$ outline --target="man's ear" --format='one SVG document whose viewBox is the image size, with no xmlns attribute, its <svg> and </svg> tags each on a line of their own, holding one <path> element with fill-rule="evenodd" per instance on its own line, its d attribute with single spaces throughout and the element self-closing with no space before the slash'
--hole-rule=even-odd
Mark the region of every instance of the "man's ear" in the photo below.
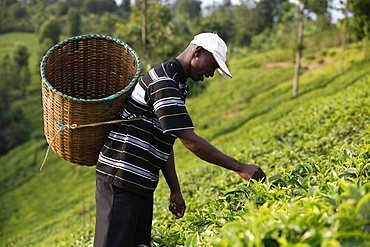
<svg viewBox="0 0 370 247">
<path fill-rule="evenodd" d="M 204 50 L 201 46 L 197 46 L 194 52 L 194 56 L 197 57 L 198 57 L 202 54 Z"/>
</svg>

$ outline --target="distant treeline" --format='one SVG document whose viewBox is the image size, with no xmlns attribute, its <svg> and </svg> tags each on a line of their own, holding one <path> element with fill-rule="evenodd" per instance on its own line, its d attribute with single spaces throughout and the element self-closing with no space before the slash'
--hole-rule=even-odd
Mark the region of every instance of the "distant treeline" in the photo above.
<svg viewBox="0 0 370 247">
<path fill-rule="evenodd" d="M 299 0 L 300 5 L 287 0 L 243 0 L 237 5 L 233 5 L 230 0 L 225 0 L 210 6 L 202 6 L 202 2 L 198 0 L 179 0 L 169 1 L 137 0 L 139 1 L 123 0 L 119 7 L 114 0 L 2 0 L 0 14 L 0 33 L 15 31 L 35 32 L 39 37 L 41 55 L 49 47 L 59 41 L 63 37 L 67 37 L 84 34 L 97 33 L 115 36 L 130 44 L 142 57 L 144 62 L 149 65 L 156 64 L 180 52 L 189 41 L 195 33 L 216 31 L 232 47 L 236 49 L 248 47 L 253 50 L 269 50 L 280 46 L 294 48 L 296 44 L 296 37 L 300 10 L 304 7 L 305 19 L 305 36 L 327 30 L 340 28 L 340 24 L 331 22 L 333 13 L 343 12 L 343 17 L 350 10 L 349 17 L 355 17 L 356 22 L 350 30 L 355 30 L 359 38 L 369 33 L 369 19 L 367 11 L 370 7 L 367 1 L 348 0 L 340 6 L 335 6 L 333 0 Z"/>
</svg>

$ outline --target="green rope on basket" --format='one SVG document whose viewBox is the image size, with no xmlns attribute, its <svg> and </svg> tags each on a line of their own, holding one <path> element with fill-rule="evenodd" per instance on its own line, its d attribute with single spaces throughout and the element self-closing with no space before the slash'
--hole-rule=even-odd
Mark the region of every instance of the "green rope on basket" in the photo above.
<svg viewBox="0 0 370 247">
<path fill-rule="evenodd" d="M 137 66 L 137 70 L 134 77 L 128 85 L 123 89 L 116 93 L 120 95 L 125 92 L 126 88 L 131 88 L 136 82 L 141 73 L 141 62 L 138 55 L 135 50 L 126 43 L 116 38 L 112 38 L 111 36 L 107 36 L 98 34 L 88 34 L 86 35 L 82 35 L 69 38 L 60 42 L 49 49 L 46 54 L 41 61 L 40 66 L 41 76 L 47 88 L 51 88 L 54 93 L 57 93 L 57 91 L 50 83 L 46 77 L 45 72 L 45 65 L 47 60 L 54 51 L 65 44 L 86 39 L 96 38 L 99 39 L 107 39 L 107 38 L 111 41 L 113 41 L 122 46 L 126 49 L 130 51 L 134 58 Z M 60 92 L 58 92 L 61 97 L 68 99 L 74 102 L 78 102 L 77 101 L 89 103 L 87 99 L 78 99 L 74 97 L 66 95 Z M 96 102 L 104 102 L 108 100 L 115 100 L 116 94 L 100 99 L 96 99 Z M 78 42 L 75 43 L 78 44 Z"/>
</svg>

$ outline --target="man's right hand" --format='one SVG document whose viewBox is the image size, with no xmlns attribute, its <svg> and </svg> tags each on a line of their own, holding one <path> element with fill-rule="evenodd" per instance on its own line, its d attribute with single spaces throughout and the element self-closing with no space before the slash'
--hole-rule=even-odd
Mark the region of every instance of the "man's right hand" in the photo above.
<svg viewBox="0 0 370 247">
<path fill-rule="evenodd" d="M 241 166 L 239 171 L 237 171 L 238 175 L 244 179 L 249 181 L 251 179 L 258 180 L 256 181 L 264 180 L 266 177 L 265 173 L 263 171 L 259 166 L 252 164 L 245 164 Z"/>
</svg>

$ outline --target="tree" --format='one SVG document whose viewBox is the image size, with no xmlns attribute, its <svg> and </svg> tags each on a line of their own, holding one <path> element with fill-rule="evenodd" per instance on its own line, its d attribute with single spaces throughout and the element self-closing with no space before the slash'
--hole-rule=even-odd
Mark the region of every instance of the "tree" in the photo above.
<svg viewBox="0 0 370 247">
<path fill-rule="evenodd" d="M 31 132 L 30 123 L 26 118 L 20 106 L 10 109 L 8 121 L 9 121 L 7 127 L 1 131 L 4 139 L 2 139 L 5 144 L 5 152 L 6 152 L 12 149 L 28 140 Z"/>
<path fill-rule="evenodd" d="M 118 23 L 120 22 L 119 18 L 115 15 L 111 13 L 107 12 L 104 13 L 104 14 L 100 16 L 100 23 L 99 27 L 97 31 L 100 33 L 108 35 L 114 35 L 116 23 Z"/>
<path fill-rule="evenodd" d="M 84 10 L 85 14 L 91 14 L 89 13 L 98 14 L 102 14 L 105 12 L 110 12 L 110 13 L 114 12 L 117 8 L 117 6 L 114 0 L 85 0 L 84 2 L 83 0 Z"/>
<path fill-rule="evenodd" d="M 27 16 L 27 12 L 24 6 L 19 2 L 16 2 L 12 4 L 9 6 L 7 13 L 11 15 L 14 19 L 15 20 L 19 19 L 24 18 Z"/>
<path fill-rule="evenodd" d="M 142 12 L 141 10 L 142 15 L 141 32 L 141 43 L 142 51 L 144 55 L 146 54 L 147 40 L 147 0 L 142 0 Z"/>
<path fill-rule="evenodd" d="M 72 8 L 69 9 L 67 15 L 67 19 L 69 30 L 69 35 L 72 36 L 76 36 L 81 34 L 81 15 L 77 9 L 72 7 Z"/>
<path fill-rule="evenodd" d="M 29 22 L 27 18 L 27 14 L 26 5 L 20 1 L 10 0 L 1 0 L 0 3 L 0 33 L 3 32 L 7 32 L 16 30 L 17 31 L 32 31 L 32 27 L 30 27 Z"/>
<path fill-rule="evenodd" d="M 177 0 L 173 6 L 174 10 L 174 14 L 172 19 L 174 23 L 174 24 L 177 28 L 178 33 L 183 35 L 187 34 L 191 35 L 195 33 L 194 29 L 197 29 L 199 26 L 199 21 L 201 17 L 201 1 L 197 0 Z"/>
<path fill-rule="evenodd" d="M 28 67 L 28 63 L 29 53 L 27 48 L 25 45 L 18 43 L 17 45 L 16 43 L 16 48 L 14 52 L 14 60 L 18 68 Z"/>
<path fill-rule="evenodd" d="M 14 75 L 15 80 L 12 86 L 16 86 L 15 90 L 16 89 L 20 90 L 20 95 L 23 99 L 24 98 L 26 94 L 26 86 L 30 84 L 30 73 L 28 63 L 29 53 L 27 47 L 21 44 L 16 44 L 16 48 L 13 54 L 14 66 L 13 65 Z"/>
<path fill-rule="evenodd" d="M 293 85 L 293 92 L 292 94 L 295 98 L 298 94 L 299 74 L 300 73 L 301 61 L 303 46 L 303 37 L 304 21 L 304 17 L 305 1 L 301 0 L 299 8 L 299 20 L 297 36 L 297 45 L 296 49 L 295 66 L 294 76 Z"/>
<path fill-rule="evenodd" d="M 252 11 L 248 6 L 248 5 L 243 4 L 239 6 L 235 6 L 233 9 L 234 18 L 230 18 L 230 20 L 233 20 L 233 25 L 239 27 L 237 31 L 236 31 L 234 35 L 233 42 L 236 46 L 246 46 L 250 44 L 252 39 L 252 37 L 255 33 L 253 21 L 253 15 Z"/>
<path fill-rule="evenodd" d="M 348 4 L 346 3 L 344 4 L 342 0 L 341 3 L 342 7 L 344 5 L 343 9 L 342 9 L 344 16 L 342 27 L 341 42 L 341 52 L 339 68 L 339 73 L 342 73 L 343 71 L 343 67 L 344 55 L 346 40 L 346 36 L 348 21 Z"/>
<path fill-rule="evenodd" d="M 48 38 L 55 44 L 59 42 L 59 37 L 61 34 L 61 24 L 59 20 L 55 17 L 53 16 L 48 20 L 43 23 L 40 29 L 39 39 L 39 43 L 41 44 L 45 41 L 44 40 Z"/>
<path fill-rule="evenodd" d="M 38 54 L 39 52 L 40 57 L 43 57 L 48 50 L 54 45 L 55 45 L 55 42 L 52 41 L 51 38 L 46 38 L 44 39 L 43 39 L 42 43 L 39 44 L 39 49 Z"/>
<path fill-rule="evenodd" d="M 197 0 L 177 0 L 175 4 L 175 18 L 179 15 L 184 15 L 188 18 L 191 19 L 196 18 L 200 18 L 201 16 L 201 1 Z"/>
<path fill-rule="evenodd" d="M 356 33 L 359 38 L 364 40 L 364 44 L 363 48 L 364 52 L 364 58 L 368 60 L 368 41 L 370 34 L 370 1 L 348 0 L 348 6 L 350 11 L 352 12 L 355 23 Z"/>
<path fill-rule="evenodd" d="M 131 12 L 131 1 L 129 0 L 123 0 L 121 4 L 118 8 L 118 15 L 120 16 L 126 21 L 128 20 Z"/>
<path fill-rule="evenodd" d="M 26 118 L 20 105 L 16 107 L 14 103 L 17 98 L 13 96 L 19 91 L 19 86 L 25 84 L 22 71 L 28 70 L 28 51 L 24 46 L 18 45 L 12 58 L 8 53 L 2 55 L 0 62 L 0 96 L 2 101 L 0 105 L 0 155 L 4 154 L 18 145 L 28 140 L 31 130 L 29 121 Z M 25 85 L 21 88 L 25 93 Z M 27 80 L 30 77 L 29 74 Z"/>
<path fill-rule="evenodd" d="M 221 36 L 223 40 L 227 43 L 234 37 L 236 32 L 235 28 L 235 22 L 236 16 L 233 10 L 233 7 L 230 0 L 223 0 L 222 4 L 214 8 L 213 12 L 209 15 L 203 18 L 200 18 L 199 24 L 191 34 L 202 32 L 217 32 Z"/>
<path fill-rule="evenodd" d="M 300 0 L 299 3 L 298 20 L 297 43 L 295 61 L 295 67 L 293 85 L 293 92 L 292 94 L 294 98 L 298 95 L 299 73 L 300 75 L 301 60 L 303 48 L 303 36 L 305 16 L 305 11 L 308 15 L 311 11 L 311 13 L 315 13 L 318 15 L 323 15 L 327 14 L 328 2 L 332 0 L 325 1 L 307 0 Z"/>
<path fill-rule="evenodd" d="M 11 81 L 13 77 L 12 71 L 13 67 L 11 59 L 9 54 L 7 53 L 1 55 L 0 60 L 0 79 L 1 77 L 0 84 L 0 94 L 1 98 L 0 111 L 0 120 L 3 112 L 4 114 L 10 106 L 10 97 L 9 92 L 11 85 Z"/>
<path fill-rule="evenodd" d="M 184 47 L 184 42 L 189 43 L 189 36 L 179 33 L 172 21 L 172 16 L 170 7 L 154 1 L 148 1 L 147 12 L 146 53 L 144 54 L 141 44 L 141 40 L 142 6 L 141 2 L 132 6 L 132 10 L 129 22 L 124 24 L 118 23 L 116 25 L 116 31 L 115 36 L 128 44 L 136 50 L 143 64 L 143 70 L 166 60 L 180 52 Z"/>
<path fill-rule="evenodd" d="M 28 13 L 30 17 L 31 23 L 34 28 L 35 32 L 38 33 L 40 32 L 41 25 L 47 21 L 50 16 L 48 10 L 47 12 L 48 5 L 46 1 L 42 0 L 31 0 L 27 7 Z"/>
<path fill-rule="evenodd" d="M 282 4 L 288 0 L 260 0 L 257 4 L 255 10 L 253 11 L 254 13 L 254 22 L 256 23 L 256 27 L 255 29 L 256 33 L 260 33 L 264 31 L 266 29 L 271 29 L 275 23 L 279 21 L 281 17 L 281 12 L 283 9 L 284 4 Z"/>
<path fill-rule="evenodd" d="M 315 0 L 310 0 L 306 2 L 306 7 L 310 12 L 314 13 L 318 16 L 325 16 L 329 18 L 330 20 L 330 12 L 328 12 L 328 6 L 332 4 L 330 3 L 334 0 L 323 0 L 319 1 Z"/>
</svg>

